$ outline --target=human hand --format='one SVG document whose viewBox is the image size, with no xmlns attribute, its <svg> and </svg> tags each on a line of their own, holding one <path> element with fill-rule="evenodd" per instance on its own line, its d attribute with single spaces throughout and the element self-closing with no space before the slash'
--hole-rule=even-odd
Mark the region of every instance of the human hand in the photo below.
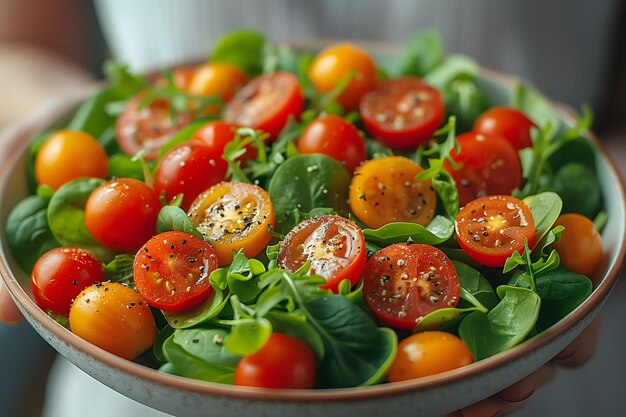
<svg viewBox="0 0 626 417">
<path fill-rule="evenodd" d="M 14 302 L 8 290 L 0 280 L 0 322 L 7 324 L 14 324 L 19 322 L 22 320 L 22 316 L 20 312 Z"/>
<path fill-rule="evenodd" d="M 550 362 L 540 368 L 527 377 L 498 393 L 479 402 L 447 415 L 446 417 L 499 417 L 507 415 L 523 407 L 533 393 L 552 378 L 558 367 L 575 368 L 584 365 L 593 356 L 597 343 L 600 319 L 596 318 L 584 332 Z"/>
</svg>

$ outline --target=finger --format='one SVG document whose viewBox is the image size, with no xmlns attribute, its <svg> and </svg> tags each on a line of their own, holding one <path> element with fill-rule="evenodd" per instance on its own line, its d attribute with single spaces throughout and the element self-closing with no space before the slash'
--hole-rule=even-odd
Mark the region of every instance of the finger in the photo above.
<svg viewBox="0 0 626 417">
<path fill-rule="evenodd" d="M 584 332 L 552 360 L 556 365 L 569 368 L 574 368 L 582 366 L 590 360 L 594 353 L 597 345 L 599 328 L 600 326 L 600 318 L 598 317 L 593 320 Z"/>
<path fill-rule="evenodd" d="M 4 284 L 0 281 L 0 322 L 3 322 L 7 324 L 16 324 L 22 320 L 22 316 L 15 304 Z"/>
</svg>

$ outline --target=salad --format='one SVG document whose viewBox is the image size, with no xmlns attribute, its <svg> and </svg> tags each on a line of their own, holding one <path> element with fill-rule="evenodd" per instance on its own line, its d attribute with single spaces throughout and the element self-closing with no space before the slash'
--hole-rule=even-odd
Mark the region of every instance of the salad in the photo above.
<svg viewBox="0 0 626 417">
<path fill-rule="evenodd" d="M 517 83 L 508 106 L 491 106 L 478 66 L 466 56 L 446 55 L 436 32 L 419 32 L 408 41 L 398 62 L 378 62 L 366 51 L 350 43 L 337 44 L 315 53 L 272 43 L 253 31 L 227 33 L 214 45 L 209 62 L 170 69 L 150 77 L 134 74 L 117 62 L 106 63 L 109 84 L 85 100 L 60 130 L 51 130 L 33 138 L 26 175 L 32 193 L 13 208 L 6 224 L 6 237 L 15 260 L 30 275 L 33 298 L 43 310 L 78 336 L 118 356 L 150 363 L 163 372 L 206 381 L 271 388 L 336 388 L 362 386 L 422 377 L 461 367 L 500 353 L 540 333 L 570 313 L 592 293 L 602 256 L 601 230 L 607 219 L 595 170 L 595 146 L 584 137 L 593 119 L 586 107 L 574 127 L 563 124 L 549 102 L 530 87 Z"/>
</svg>

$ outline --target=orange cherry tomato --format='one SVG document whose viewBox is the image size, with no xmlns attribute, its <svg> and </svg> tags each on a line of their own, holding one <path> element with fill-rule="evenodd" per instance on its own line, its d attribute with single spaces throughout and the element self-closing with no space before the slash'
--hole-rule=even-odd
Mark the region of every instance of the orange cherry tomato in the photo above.
<svg viewBox="0 0 626 417">
<path fill-rule="evenodd" d="M 602 254 L 603 250 L 602 239 L 591 220 L 579 214 L 573 213 L 561 214 L 556 221 L 555 226 L 560 225 L 566 228 L 561 235 L 560 241 L 553 245 L 559 254 L 560 260 L 560 264 L 579 274 L 592 278 L 596 275 L 602 260 Z"/>
<path fill-rule="evenodd" d="M 42 146 L 35 157 L 35 176 L 38 183 L 47 185 L 56 190 L 62 185 L 73 180 L 84 177 L 107 178 L 108 161 L 106 153 L 98 141 L 88 133 L 68 130 L 61 130 L 51 135 Z"/>
<path fill-rule="evenodd" d="M 209 62 L 197 68 L 190 82 L 188 89 L 190 94 L 198 96 L 215 96 L 220 98 L 225 102 L 231 99 L 240 87 L 241 88 L 247 81 L 247 75 L 238 67 L 229 63 L 215 62 Z"/>
<path fill-rule="evenodd" d="M 523 201 L 510 196 L 497 195 L 480 198 L 473 201 L 462 207 L 455 221 L 455 229 L 458 242 L 465 252 L 474 260 L 482 265 L 493 267 L 500 267 L 504 265 L 507 258 L 512 255 L 514 251 L 524 252 L 524 243 L 527 239 L 530 248 L 534 246 L 535 234 L 535 225 L 531 210 Z"/>
<path fill-rule="evenodd" d="M 349 190 L 349 201 L 352 212 L 364 223 L 370 228 L 378 228 L 390 222 L 408 222 L 427 225 L 434 216 L 436 205 L 436 194 L 430 180 L 418 181 L 414 178 L 424 169 L 416 163 L 404 157 L 399 156 L 371 159 L 357 168 L 351 182 Z"/>
<path fill-rule="evenodd" d="M 474 362 L 470 350 L 460 338 L 452 334 L 439 331 L 427 331 L 414 334 L 401 341 L 398 346 L 397 355 L 388 372 L 388 378 L 390 382 L 396 382 L 433 375 L 465 366 Z"/>
<path fill-rule="evenodd" d="M 189 217 L 194 224 L 216 251 L 220 266 L 232 263 L 233 253 L 241 250 L 249 258 L 257 256 L 267 245 L 273 236 L 268 231 L 268 227 L 273 229 L 275 225 L 275 216 L 273 206 L 266 191 L 260 187 L 252 184 L 237 182 L 220 182 L 199 195 L 188 210 Z"/>
<path fill-rule="evenodd" d="M 345 88 L 337 98 L 337 102 L 347 111 L 352 111 L 358 108 L 360 99 L 364 94 L 373 89 L 376 83 L 376 66 L 371 56 L 365 51 L 350 43 L 340 43 L 329 47 L 321 51 L 312 62 L 308 72 L 309 77 L 317 91 L 321 93 L 327 93 L 334 89 L 336 85 L 352 72 L 352 75 Z"/>
<path fill-rule="evenodd" d="M 75 299 L 70 310 L 69 317 L 71 331 L 80 337 L 105 350 L 126 359 L 132 359 L 151 348 L 156 339 L 157 331 L 153 315 L 148 305 L 138 293 L 123 284 L 107 282 L 93 285 L 83 290 Z"/>
<path fill-rule="evenodd" d="M 530 132 L 533 127 L 538 127 L 522 112 L 514 108 L 506 107 L 494 107 L 487 110 L 479 116 L 474 125 L 473 130 L 478 133 L 496 135 L 503 137 L 518 151 L 524 148 L 533 146 Z"/>
</svg>

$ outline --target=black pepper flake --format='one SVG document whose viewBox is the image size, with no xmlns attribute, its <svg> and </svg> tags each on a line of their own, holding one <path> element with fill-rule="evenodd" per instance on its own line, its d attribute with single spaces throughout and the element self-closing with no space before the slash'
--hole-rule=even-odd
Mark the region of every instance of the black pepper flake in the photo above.
<svg viewBox="0 0 626 417">
<path fill-rule="evenodd" d="M 78 283 L 77 280 L 73 280 L 72 283 L 73 286 L 77 286 Z"/>
<path fill-rule="evenodd" d="M 182 243 L 184 246 L 187 242 L 187 240 L 185 239 L 184 240 L 183 238 Z"/>
<path fill-rule="evenodd" d="M 193 340 L 192 338 L 192 343 L 196 344 L 199 343 L 199 339 L 195 338 Z"/>
<path fill-rule="evenodd" d="M 171 244 L 170 247 L 172 250 L 175 249 L 176 245 L 175 247 L 175 244 Z"/>
<path fill-rule="evenodd" d="M 196 262 L 197 260 L 197 258 L 193 257 L 189 259 L 189 263 L 192 264 Z"/>
</svg>

